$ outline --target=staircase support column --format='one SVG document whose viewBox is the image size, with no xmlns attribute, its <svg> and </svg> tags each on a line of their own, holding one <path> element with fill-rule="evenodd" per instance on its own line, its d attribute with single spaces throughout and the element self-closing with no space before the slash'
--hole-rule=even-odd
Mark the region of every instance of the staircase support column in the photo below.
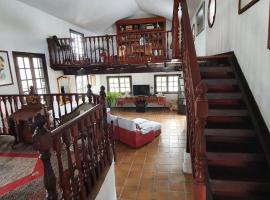
<svg viewBox="0 0 270 200">
<path fill-rule="evenodd" d="M 208 103 L 206 97 L 205 99 L 205 95 L 207 91 L 207 87 L 201 82 L 200 81 L 196 88 L 196 95 L 197 97 L 195 101 L 195 116 L 196 120 L 195 125 L 195 144 L 193 144 L 195 147 L 195 158 L 194 163 L 195 175 L 194 173 L 195 181 L 195 199 L 198 200 L 206 200 L 207 193 L 206 190 L 206 146 L 204 132 L 205 127 L 206 119 L 208 115 Z"/>
</svg>

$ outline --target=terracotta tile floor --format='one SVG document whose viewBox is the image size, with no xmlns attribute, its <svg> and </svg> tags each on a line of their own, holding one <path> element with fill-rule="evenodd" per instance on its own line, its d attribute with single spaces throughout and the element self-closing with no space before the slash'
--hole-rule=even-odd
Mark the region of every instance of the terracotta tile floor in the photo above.
<svg viewBox="0 0 270 200">
<path fill-rule="evenodd" d="M 183 153 L 186 141 L 185 135 L 182 133 L 185 122 L 185 116 L 182 116 L 164 109 L 158 110 L 151 110 L 144 113 L 137 113 L 133 110 L 116 109 L 111 112 L 116 115 L 131 119 L 139 117 L 155 121 L 162 123 L 162 134 L 151 143 L 139 149 L 133 149 L 121 143 L 117 143 L 116 180 L 117 195 L 119 200 L 190 200 L 194 200 L 193 193 L 192 176 L 183 174 L 182 169 Z"/>
</svg>

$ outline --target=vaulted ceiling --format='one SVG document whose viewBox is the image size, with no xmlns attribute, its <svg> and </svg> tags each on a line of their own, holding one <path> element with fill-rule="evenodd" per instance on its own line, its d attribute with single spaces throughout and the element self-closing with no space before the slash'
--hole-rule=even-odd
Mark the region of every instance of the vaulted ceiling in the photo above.
<svg viewBox="0 0 270 200">
<path fill-rule="evenodd" d="M 98 33 L 102 33 L 114 24 L 117 20 L 130 17 L 137 16 L 142 16 L 142 17 L 154 15 L 166 17 L 170 21 L 172 17 L 173 5 L 173 0 L 18 0 L 43 11 L 59 18 L 77 25 L 88 30 L 92 32 Z M 188 0 L 189 4 L 192 6 L 196 5 L 197 0 Z"/>
</svg>

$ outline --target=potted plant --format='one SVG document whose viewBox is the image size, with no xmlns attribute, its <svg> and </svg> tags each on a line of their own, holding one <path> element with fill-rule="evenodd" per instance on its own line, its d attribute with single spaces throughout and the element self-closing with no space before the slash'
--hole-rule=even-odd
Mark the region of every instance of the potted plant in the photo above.
<svg viewBox="0 0 270 200">
<path fill-rule="evenodd" d="M 117 92 L 108 92 L 107 95 L 106 99 L 107 98 L 108 107 L 110 107 L 110 108 L 115 106 L 116 104 L 117 98 L 121 97 L 122 95 L 121 93 Z"/>
</svg>

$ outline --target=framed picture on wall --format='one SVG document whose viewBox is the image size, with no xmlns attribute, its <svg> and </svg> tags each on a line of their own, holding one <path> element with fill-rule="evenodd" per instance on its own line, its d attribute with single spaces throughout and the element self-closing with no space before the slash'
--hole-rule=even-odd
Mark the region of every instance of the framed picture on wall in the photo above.
<svg viewBox="0 0 270 200">
<path fill-rule="evenodd" d="M 57 78 L 58 88 L 59 89 L 59 93 L 71 93 L 70 82 L 70 77 L 65 76 L 61 76 Z"/>
<path fill-rule="evenodd" d="M 13 80 L 11 71 L 9 58 L 8 53 L 7 51 L 1 51 L 0 49 L 0 86 L 11 85 L 13 84 Z"/>
<path fill-rule="evenodd" d="M 239 0 L 238 13 L 240 14 L 244 12 L 251 7 L 260 0 Z"/>
<path fill-rule="evenodd" d="M 196 25 L 197 35 L 196 33 L 197 37 L 204 29 L 205 25 L 205 3 L 204 1 L 198 10 L 196 14 Z"/>
<path fill-rule="evenodd" d="M 92 86 L 96 86 L 96 76 L 94 75 L 89 75 L 89 82 L 91 85 Z"/>
</svg>

